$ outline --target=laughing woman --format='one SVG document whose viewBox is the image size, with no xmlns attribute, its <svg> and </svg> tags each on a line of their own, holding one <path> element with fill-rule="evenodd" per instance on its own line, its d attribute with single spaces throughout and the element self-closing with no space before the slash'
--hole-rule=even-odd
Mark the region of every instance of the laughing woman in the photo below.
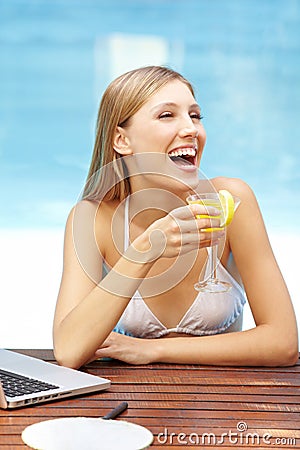
<svg viewBox="0 0 300 450">
<path fill-rule="evenodd" d="M 199 167 L 206 138 L 201 115 L 191 84 L 178 73 L 163 67 L 150 66 L 126 73 L 111 83 L 103 95 L 98 114 L 96 139 L 90 169 L 82 198 L 72 209 L 66 224 L 63 273 L 54 320 L 54 349 L 57 360 L 60 364 L 76 368 L 96 358 L 110 357 L 134 364 L 158 362 L 227 365 L 249 365 L 282 366 L 293 365 L 298 357 L 297 327 L 291 299 L 273 254 L 255 196 L 247 184 L 238 179 L 219 177 L 209 180 L 199 178 Z M 231 224 L 224 230 L 220 225 L 219 210 L 198 204 L 186 205 L 186 198 L 190 193 L 226 190 L 240 199 L 241 203 Z M 194 291 L 194 285 L 197 280 L 208 276 L 208 255 L 215 244 L 219 247 L 217 277 L 231 284 L 229 292 L 213 294 Z M 255 321 L 255 328 L 242 331 L 242 312 L 247 298 Z"/>
</svg>

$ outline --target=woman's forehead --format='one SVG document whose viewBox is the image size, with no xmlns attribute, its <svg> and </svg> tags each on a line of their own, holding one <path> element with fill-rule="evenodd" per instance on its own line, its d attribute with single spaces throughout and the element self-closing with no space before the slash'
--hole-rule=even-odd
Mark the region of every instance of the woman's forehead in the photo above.
<svg viewBox="0 0 300 450">
<path fill-rule="evenodd" d="M 188 86 L 184 83 L 178 80 L 174 80 L 169 82 L 152 95 L 144 104 L 141 109 L 151 109 L 161 106 L 159 105 L 174 106 L 179 105 L 183 103 L 189 105 L 196 104 L 195 99 L 193 95 Z"/>
</svg>

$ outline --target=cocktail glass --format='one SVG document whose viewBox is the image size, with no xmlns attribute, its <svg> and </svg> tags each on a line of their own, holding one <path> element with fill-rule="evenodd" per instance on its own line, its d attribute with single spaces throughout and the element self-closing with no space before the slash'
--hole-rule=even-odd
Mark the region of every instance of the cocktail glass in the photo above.
<svg viewBox="0 0 300 450">
<path fill-rule="evenodd" d="M 203 280 L 199 280 L 194 286 L 196 290 L 201 292 L 218 293 L 226 292 L 230 290 L 232 286 L 229 282 L 217 279 L 217 266 L 218 260 L 217 256 L 218 250 L 218 245 L 213 245 L 208 255 L 209 273 L 209 277 Z M 224 223 L 225 212 L 223 209 L 219 194 L 215 192 L 216 193 L 211 193 L 195 194 L 188 196 L 186 200 L 190 204 L 200 204 L 206 207 L 213 207 L 220 210 L 220 224 Z M 234 205 L 234 210 L 235 212 L 240 203 L 240 199 L 233 195 Z M 211 232 L 221 229 L 219 228 L 206 228 L 201 230 L 203 232 Z M 208 214 L 204 214 L 196 217 L 197 218 L 216 218 L 216 216 L 211 216 Z"/>
</svg>

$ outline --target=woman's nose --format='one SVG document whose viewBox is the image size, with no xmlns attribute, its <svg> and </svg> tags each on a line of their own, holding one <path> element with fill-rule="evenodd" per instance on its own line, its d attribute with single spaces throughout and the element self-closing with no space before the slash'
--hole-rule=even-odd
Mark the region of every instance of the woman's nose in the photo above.
<svg viewBox="0 0 300 450">
<path fill-rule="evenodd" d="M 183 121 L 180 131 L 181 136 L 190 136 L 194 138 L 195 138 L 198 136 L 199 132 L 198 128 L 195 125 L 192 119 L 189 117 Z"/>
</svg>

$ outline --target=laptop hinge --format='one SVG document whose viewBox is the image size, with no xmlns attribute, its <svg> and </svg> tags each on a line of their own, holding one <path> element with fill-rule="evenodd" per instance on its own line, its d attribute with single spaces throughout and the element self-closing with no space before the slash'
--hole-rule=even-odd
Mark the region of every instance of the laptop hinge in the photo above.
<svg viewBox="0 0 300 450">
<path fill-rule="evenodd" d="M 7 409 L 8 405 L 7 404 L 6 398 L 4 393 L 1 381 L 0 382 L 0 408 Z"/>
</svg>

